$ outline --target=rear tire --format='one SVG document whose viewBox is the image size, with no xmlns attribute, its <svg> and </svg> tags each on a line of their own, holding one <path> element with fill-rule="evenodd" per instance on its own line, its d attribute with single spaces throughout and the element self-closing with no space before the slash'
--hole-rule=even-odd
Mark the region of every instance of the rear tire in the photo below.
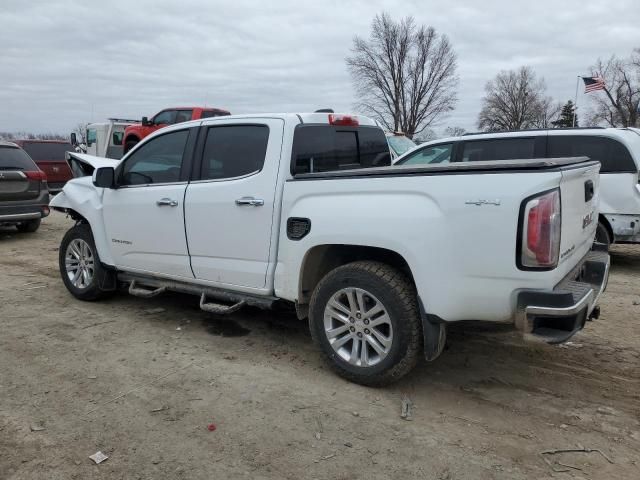
<svg viewBox="0 0 640 480">
<path fill-rule="evenodd" d="M 114 289 L 103 289 L 100 285 L 112 285 L 115 281 L 115 273 L 105 269 L 102 265 L 95 245 L 90 226 L 86 224 L 78 224 L 66 232 L 61 242 L 59 253 L 59 267 L 62 279 L 66 287 L 73 296 L 83 301 L 93 301 L 109 297 L 114 293 Z"/>
<path fill-rule="evenodd" d="M 386 264 L 374 261 L 358 261 L 334 269 L 323 278 L 315 289 L 310 302 L 310 328 L 313 340 L 323 352 L 330 367 L 341 376 L 353 382 L 369 386 L 382 386 L 397 381 L 413 369 L 418 360 L 422 344 L 422 330 L 415 287 L 405 274 Z"/>
<path fill-rule="evenodd" d="M 604 244 L 609 247 L 611 243 L 611 239 L 607 227 L 601 222 L 599 222 L 596 230 L 595 241 L 596 242 Z"/>
<path fill-rule="evenodd" d="M 41 224 L 41 220 L 39 217 L 38 219 L 30 220 L 16 225 L 19 232 L 24 233 L 31 233 L 36 232 L 39 228 Z"/>
</svg>

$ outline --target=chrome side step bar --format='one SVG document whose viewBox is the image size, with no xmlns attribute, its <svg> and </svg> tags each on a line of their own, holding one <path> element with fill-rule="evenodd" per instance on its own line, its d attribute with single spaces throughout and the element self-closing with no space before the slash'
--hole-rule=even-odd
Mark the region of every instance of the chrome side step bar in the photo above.
<svg viewBox="0 0 640 480">
<path fill-rule="evenodd" d="M 246 305 L 246 301 L 242 300 L 232 305 L 227 305 L 216 303 L 210 302 L 206 302 L 206 294 L 203 292 L 201 296 L 199 305 L 202 310 L 211 313 L 220 315 L 224 315 L 232 313 L 240 309 Z"/>
<path fill-rule="evenodd" d="M 167 290 L 166 286 L 156 288 L 151 290 L 144 288 L 136 287 L 136 280 L 132 280 L 129 287 L 128 291 L 131 295 L 143 298 L 151 298 L 163 293 Z"/>
<path fill-rule="evenodd" d="M 144 298 L 151 298 L 168 291 L 190 294 L 200 297 L 200 308 L 207 312 L 220 315 L 232 313 L 245 306 L 251 306 L 263 309 L 270 309 L 282 302 L 278 298 L 271 296 L 263 296 L 248 294 L 197 284 L 132 273 L 118 272 L 117 277 L 118 281 L 129 285 L 128 291 L 132 295 Z"/>
</svg>

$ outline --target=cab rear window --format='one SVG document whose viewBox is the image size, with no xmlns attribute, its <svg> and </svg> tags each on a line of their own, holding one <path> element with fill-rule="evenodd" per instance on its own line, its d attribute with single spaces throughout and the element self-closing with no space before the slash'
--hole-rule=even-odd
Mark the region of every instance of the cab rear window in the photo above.
<svg viewBox="0 0 640 480">
<path fill-rule="evenodd" d="M 379 127 L 348 127 L 325 125 L 300 125 L 295 129 L 291 169 L 292 174 L 308 173 L 387 166 L 391 164 L 391 158 L 385 134 Z"/>
</svg>

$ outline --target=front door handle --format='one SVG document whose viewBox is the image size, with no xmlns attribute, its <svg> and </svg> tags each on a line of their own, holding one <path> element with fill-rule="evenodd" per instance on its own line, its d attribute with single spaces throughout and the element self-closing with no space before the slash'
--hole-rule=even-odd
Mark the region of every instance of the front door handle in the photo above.
<svg viewBox="0 0 640 480">
<path fill-rule="evenodd" d="M 253 206 L 263 206 L 264 204 L 264 200 L 262 199 L 257 199 L 253 197 L 243 197 L 235 201 L 236 205 L 241 206 L 246 206 L 244 205 Z"/>
<path fill-rule="evenodd" d="M 170 199 L 171 198 L 163 198 L 157 201 L 156 202 L 157 206 L 169 206 L 174 207 L 178 205 L 178 201 Z"/>
</svg>

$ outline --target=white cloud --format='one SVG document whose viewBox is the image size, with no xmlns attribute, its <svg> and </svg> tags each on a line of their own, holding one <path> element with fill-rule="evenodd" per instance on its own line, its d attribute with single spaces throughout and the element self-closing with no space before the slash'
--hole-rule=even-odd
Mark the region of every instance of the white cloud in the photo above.
<svg viewBox="0 0 640 480">
<path fill-rule="evenodd" d="M 458 109 L 442 124 L 474 129 L 485 82 L 500 70 L 528 64 L 547 80 L 548 92 L 559 100 L 573 99 L 576 76 L 585 72 L 599 56 L 626 55 L 635 47 L 640 47 L 640 12 L 634 0 L 621 0 L 617 2 L 541 1 L 533 3 L 506 1 L 369 1 L 331 2 L 280 0 L 272 4 L 256 1 L 163 2 L 159 0 L 95 2 L 75 1 L 23 1 L 3 0 L 0 24 L 0 130 L 21 130 L 67 132 L 80 121 L 100 120 L 110 116 L 140 117 L 170 106 L 205 104 L 223 107 L 239 114 L 254 111 L 301 111 L 327 107 L 350 111 L 356 99 L 344 62 L 355 34 L 367 37 L 372 16 L 384 9 L 396 17 L 410 15 L 449 36 L 458 55 L 460 85 Z"/>
</svg>

